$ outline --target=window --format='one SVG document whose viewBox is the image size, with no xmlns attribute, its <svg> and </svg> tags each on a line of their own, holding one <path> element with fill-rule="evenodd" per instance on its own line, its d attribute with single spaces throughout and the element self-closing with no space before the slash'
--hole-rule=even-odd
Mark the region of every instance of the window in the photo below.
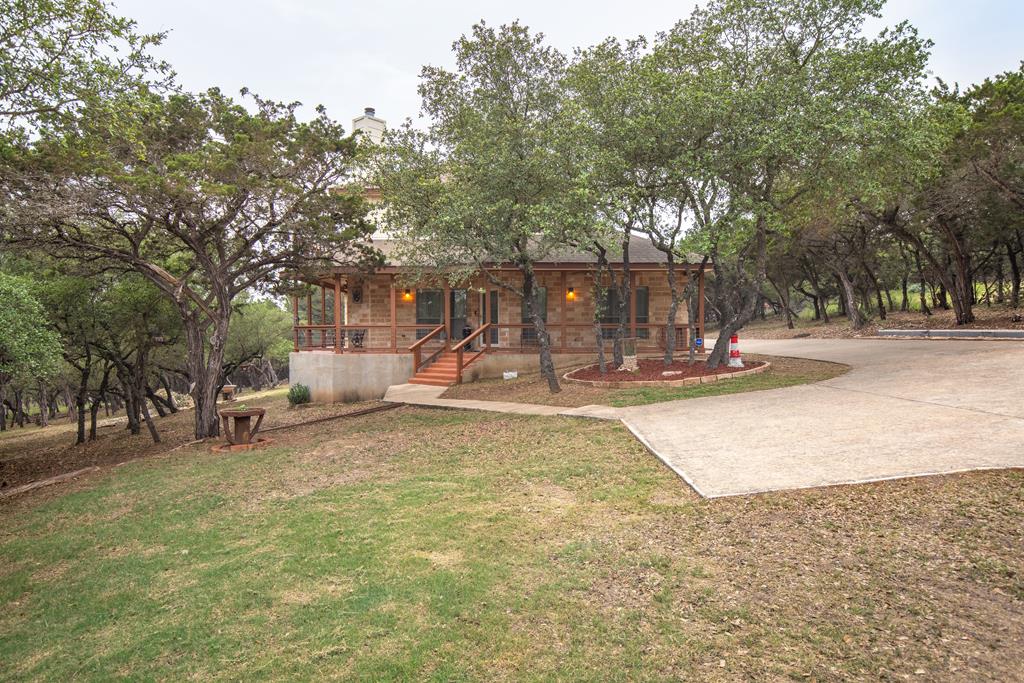
<svg viewBox="0 0 1024 683">
<path fill-rule="evenodd" d="M 521 333 L 521 343 L 524 345 L 536 345 L 538 342 L 537 331 L 532 325 L 533 321 L 529 317 L 527 313 L 526 300 L 521 300 L 521 322 L 532 326 L 522 328 Z M 541 319 L 545 322 L 547 321 L 547 287 L 535 287 L 536 298 L 538 305 Z"/>
<path fill-rule="evenodd" d="M 430 326 L 422 329 L 417 329 L 416 333 L 417 339 L 424 337 L 434 328 L 442 324 L 444 312 L 443 290 L 416 290 L 416 325 Z"/>
<path fill-rule="evenodd" d="M 606 305 L 601 320 L 602 324 L 611 325 L 619 325 L 619 292 L 617 287 L 612 287 L 607 290 L 606 299 Z M 634 287 L 637 308 L 636 321 L 638 325 L 646 325 L 649 321 L 649 289 L 645 287 Z M 650 329 L 637 327 L 636 337 L 640 339 L 648 339 L 650 335 Z M 602 330 L 603 339 L 614 339 L 616 329 L 608 328 Z M 630 320 L 630 301 L 625 301 L 625 321 L 628 327 Z"/>
</svg>

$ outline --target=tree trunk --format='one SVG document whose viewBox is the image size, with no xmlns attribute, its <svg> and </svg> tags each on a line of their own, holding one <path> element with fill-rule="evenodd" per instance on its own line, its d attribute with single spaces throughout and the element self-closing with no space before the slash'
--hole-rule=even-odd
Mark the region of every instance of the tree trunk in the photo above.
<svg viewBox="0 0 1024 683">
<path fill-rule="evenodd" d="M 722 325 L 719 330 L 718 337 L 714 346 L 706 361 L 707 368 L 713 370 L 723 363 L 727 361 L 730 348 L 730 342 L 732 335 L 737 333 L 744 326 L 738 318 L 733 318 L 731 321 Z M 755 312 L 753 307 L 750 312 L 750 318 L 754 318 Z"/>
<path fill-rule="evenodd" d="M 1006 244 L 1011 277 L 1009 301 L 1009 305 L 1013 308 L 1017 308 L 1020 304 L 1021 278 L 1021 271 L 1017 253 L 1008 240 Z"/>
<path fill-rule="evenodd" d="M 846 312 L 846 316 L 854 330 L 858 330 L 864 327 L 866 320 L 858 308 L 853 284 L 845 270 L 841 268 L 837 268 L 835 272 L 840 285 L 841 293 L 841 298 Z"/>
<path fill-rule="evenodd" d="M 216 328 L 210 339 L 210 343 L 206 344 L 199 324 L 194 313 L 190 312 L 184 324 L 187 347 L 187 365 L 189 377 L 192 383 L 190 390 L 195 405 L 195 436 L 197 440 L 218 436 L 220 432 L 216 401 L 221 369 L 223 365 L 224 350 L 228 321 L 228 315 L 223 315 L 213 323 Z"/>
<path fill-rule="evenodd" d="M 607 265 L 606 250 L 600 245 L 596 245 L 597 253 L 596 271 L 594 275 L 592 293 L 594 303 L 593 310 L 593 326 L 599 370 L 602 375 L 607 374 L 607 364 L 604 349 L 604 337 L 602 323 L 605 308 L 607 304 L 607 292 L 604 286 L 604 273 Z"/>
<path fill-rule="evenodd" d="M 551 353 L 550 339 L 545 322 L 537 304 L 536 291 L 533 272 L 528 269 L 523 269 L 523 292 L 528 316 L 532 321 L 537 334 L 540 351 L 539 355 L 540 371 L 547 381 L 551 393 L 559 393 L 560 389 Z"/>
<path fill-rule="evenodd" d="M 862 264 L 875 292 L 877 305 L 880 319 L 885 321 L 887 318 L 886 308 L 883 302 L 882 292 L 880 284 L 877 278 L 867 264 Z"/>
<path fill-rule="evenodd" d="M 85 392 L 80 392 L 76 398 L 77 420 L 77 429 L 76 444 L 82 444 L 86 442 L 86 397 Z"/>
<path fill-rule="evenodd" d="M 786 319 L 788 329 L 795 329 L 792 311 L 790 307 L 790 302 L 789 289 L 788 285 L 784 287 L 780 287 L 772 277 L 767 278 L 780 297 L 780 299 Z"/>
<path fill-rule="evenodd" d="M 40 381 L 39 388 L 38 399 L 40 410 L 40 427 L 47 427 L 49 423 L 49 412 L 48 391 L 46 386 Z"/>
<path fill-rule="evenodd" d="M 1002 255 L 996 254 L 996 279 L 995 283 L 996 301 L 999 305 L 1005 303 L 1005 278 Z"/>
<path fill-rule="evenodd" d="M 840 315 L 847 316 L 848 314 L 847 309 L 845 292 L 842 281 L 836 276 L 836 281 L 839 291 L 838 302 Z"/>
<path fill-rule="evenodd" d="M 830 323 L 830 318 L 828 314 L 828 310 L 829 298 L 823 294 L 816 269 L 809 259 L 805 259 L 806 270 L 810 284 L 817 297 L 816 302 L 820 302 L 820 315 L 826 324 Z"/>
<path fill-rule="evenodd" d="M 154 443 L 159 443 L 161 439 L 149 412 L 146 398 L 140 395 L 137 398 L 146 425 Z"/>
<path fill-rule="evenodd" d="M 91 363 L 87 362 L 82 365 L 79 371 L 80 375 L 80 381 L 75 402 L 76 406 L 77 426 L 76 444 L 82 444 L 86 442 L 86 430 L 85 426 L 86 414 L 86 401 L 88 394 L 88 385 L 91 372 Z"/>
<path fill-rule="evenodd" d="M 931 316 L 931 311 L 927 303 L 927 284 L 919 252 L 915 251 L 914 254 L 915 263 L 919 279 L 919 284 L 920 290 L 919 294 L 921 313 L 926 316 Z"/>
<path fill-rule="evenodd" d="M 166 396 L 164 403 L 168 410 L 173 414 L 178 412 L 178 408 L 175 402 L 172 391 L 165 373 L 160 373 L 160 382 L 165 392 Z"/>
<path fill-rule="evenodd" d="M 141 433 L 141 408 L 138 403 L 134 390 L 129 379 L 128 381 L 122 380 L 121 387 L 125 403 L 125 408 L 128 421 L 128 430 L 133 435 L 137 435 Z"/>
<path fill-rule="evenodd" d="M 676 275 L 674 255 L 670 250 L 666 255 L 667 276 L 670 293 L 670 302 L 666 324 L 666 345 L 663 359 L 663 363 L 666 367 L 672 365 L 676 348 L 676 320 L 678 309 L 679 298 Z"/>
<path fill-rule="evenodd" d="M 615 331 L 613 345 L 613 364 L 617 367 L 621 367 L 623 360 L 623 353 L 622 342 L 626 335 L 628 312 L 628 308 L 631 296 L 629 248 L 631 231 L 626 228 L 622 242 L 622 260 L 623 268 L 617 288 L 618 296 L 618 326 Z"/>
<path fill-rule="evenodd" d="M 697 324 L 696 315 L 700 308 L 700 303 L 698 299 L 700 295 L 699 280 L 707 262 L 707 257 L 704 257 L 699 271 L 689 271 L 684 295 L 687 301 L 687 332 L 688 354 L 688 365 L 692 366 L 696 361 L 696 346 Z"/>
</svg>

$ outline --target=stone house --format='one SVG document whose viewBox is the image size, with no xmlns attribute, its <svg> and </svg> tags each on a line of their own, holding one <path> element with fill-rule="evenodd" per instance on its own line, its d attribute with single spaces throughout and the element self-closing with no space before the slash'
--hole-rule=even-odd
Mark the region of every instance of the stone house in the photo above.
<svg viewBox="0 0 1024 683">
<path fill-rule="evenodd" d="M 310 295 L 294 298 L 294 350 L 290 359 L 290 381 L 309 385 L 316 401 L 355 401 L 381 397 L 390 385 L 411 382 L 445 385 L 489 377 L 500 377 L 504 371 L 538 372 L 538 339 L 533 324 L 526 320 L 522 299 L 481 273 L 454 288 L 441 278 L 419 275 L 414 282 L 410 270 L 390 259 L 370 275 L 341 268 L 325 273 L 314 282 Z M 593 284 L 595 256 L 566 249 L 550 259 L 536 264 L 537 288 L 557 368 L 584 363 L 596 358 Z M 660 355 L 664 352 L 667 316 L 671 299 L 663 254 L 646 238 L 635 236 L 630 243 L 631 300 L 626 305 L 627 336 L 635 338 L 640 355 Z M 700 310 L 694 312 L 698 336 L 703 337 L 704 272 L 699 263 L 678 263 L 676 270 L 680 295 L 690 276 L 698 278 Z M 601 323 L 604 342 L 610 350 L 615 329 L 619 326 L 617 292 L 610 287 Z M 677 349 L 686 352 L 689 312 L 684 301 L 677 312 Z M 495 262 L 485 268 L 506 283 L 521 284 L 516 268 Z M 393 246 L 387 239 L 373 242 L 387 257 Z M 616 278 L 622 276 L 623 264 L 612 259 L 609 265 Z"/>
</svg>

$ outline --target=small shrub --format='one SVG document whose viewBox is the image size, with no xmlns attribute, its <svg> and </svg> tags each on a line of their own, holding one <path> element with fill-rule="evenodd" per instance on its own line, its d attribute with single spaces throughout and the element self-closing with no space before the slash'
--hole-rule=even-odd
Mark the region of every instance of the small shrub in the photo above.
<svg viewBox="0 0 1024 683">
<path fill-rule="evenodd" d="M 310 390 L 308 386 L 300 383 L 290 386 L 287 397 L 290 405 L 294 406 L 309 403 L 311 400 Z"/>
</svg>

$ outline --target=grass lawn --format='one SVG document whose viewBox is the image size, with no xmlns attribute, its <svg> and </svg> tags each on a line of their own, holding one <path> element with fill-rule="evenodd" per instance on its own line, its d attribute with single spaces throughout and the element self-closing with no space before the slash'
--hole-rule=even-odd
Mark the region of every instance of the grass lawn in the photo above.
<svg viewBox="0 0 1024 683">
<path fill-rule="evenodd" d="M 765 360 L 772 363 L 772 367 L 764 373 L 708 384 L 677 387 L 640 387 L 620 389 L 607 389 L 561 381 L 562 391 L 556 394 L 550 392 L 545 381 L 536 373 L 514 380 L 484 380 L 453 386 L 443 394 L 444 398 L 495 400 L 573 407 L 596 404 L 622 407 L 666 401 L 771 389 L 824 380 L 843 374 L 849 370 L 848 366 L 824 361 L 752 354 L 744 354 L 746 360 Z"/>
<path fill-rule="evenodd" d="M 981 473 L 709 501 L 701 500 L 615 423 L 406 408 L 277 433 L 275 447 L 243 454 L 213 455 L 198 445 L 108 468 L 80 480 L 0 502 L 0 679 L 314 680 L 841 680 L 1008 680 L 1019 677 L 1024 622 L 1024 472 Z"/>
</svg>

